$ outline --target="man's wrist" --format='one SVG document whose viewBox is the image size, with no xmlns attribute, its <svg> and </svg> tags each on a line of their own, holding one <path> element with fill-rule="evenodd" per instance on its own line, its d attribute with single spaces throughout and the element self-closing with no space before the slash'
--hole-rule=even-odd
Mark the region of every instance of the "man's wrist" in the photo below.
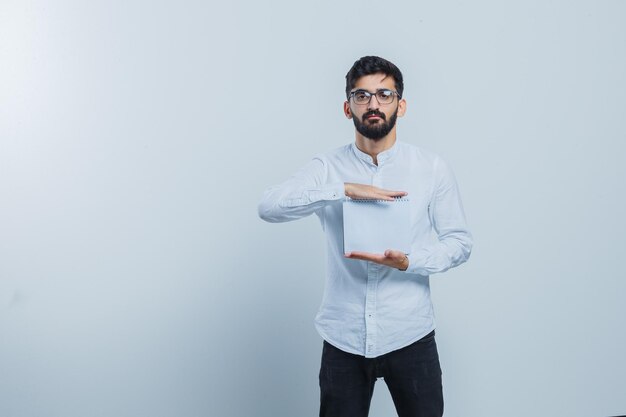
<svg viewBox="0 0 626 417">
<path fill-rule="evenodd" d="M 401 271 L 406 271 L 408 268 L 410 263 L 409 260 L 408 256 L 405 253 L 405 258 L 403 259 L 401 267 L 398 269 Z"/>
</svg>

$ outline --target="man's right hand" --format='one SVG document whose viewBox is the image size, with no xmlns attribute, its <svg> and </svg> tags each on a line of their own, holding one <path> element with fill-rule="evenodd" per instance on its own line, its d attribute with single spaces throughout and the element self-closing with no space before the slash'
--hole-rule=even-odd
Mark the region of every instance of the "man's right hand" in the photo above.
<svg viewBox="0 0 626 417">
<path fill-rule="evenodd" d="M 345 191 L 345 195 L 353 199 L 369 199 L 386 200 L 391 201 L 398 197 L 406 196 L 408 193 L 404 191 L 395 191 L 383 189 L 370 185 L 351 183 L 344 183 Z"/>
</svg>

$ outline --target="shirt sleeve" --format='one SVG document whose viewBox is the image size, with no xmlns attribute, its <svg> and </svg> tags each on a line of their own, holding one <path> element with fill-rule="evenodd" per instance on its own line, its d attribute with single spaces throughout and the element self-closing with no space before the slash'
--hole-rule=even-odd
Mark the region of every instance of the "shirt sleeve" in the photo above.
<svg viewBox="0 0 626 417">
<path fill-rule="evenodd" d="M 468 260 L 473 244 L 472 237 L 467 227 L 463 208 L 456 180 L 452 171 L 444 161 L 438 158 L 434 162 L 435 178 L 434 190 L 429 207 L 429 216 L 431 224 L 438 237 L 436 242 L 412 252 L 408 255 L 409 265 L 406 272 L 427 275 L 442 272 L 459 265 Z"/>
<path fill-rule="evenodd" d="M 345 196 L 344 182 L 326 183 L 327 175 L 327 163 L 320 157 L 316 157 L 283 183 L 271 187 L 266 190 L 258 207 L 258 212 L 261 219 L 272 223 L 292 221 L 309 215 L 329 204 L 343 200 Z"/>
</svg>

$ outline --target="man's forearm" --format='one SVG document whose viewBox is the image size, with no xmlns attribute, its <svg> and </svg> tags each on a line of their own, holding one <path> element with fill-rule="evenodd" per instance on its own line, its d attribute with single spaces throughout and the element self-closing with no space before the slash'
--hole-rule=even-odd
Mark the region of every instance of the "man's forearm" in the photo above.
<svg viewBox="0 0 626 417">
<path fill-rule="evenodd" d="M 325 185 L 321 187 L 310 189 L 291 189 L 288 187 L 272 187 L 266 191 L 258 207 L 259 216 L 264 220 L 270 222 L 285 222 L 295 220 L 312 214 L 326 205 L 333 202 L 342 200 L 344 197 L 344 188 L 343 183 L 335 183 Z"/>
</svg>

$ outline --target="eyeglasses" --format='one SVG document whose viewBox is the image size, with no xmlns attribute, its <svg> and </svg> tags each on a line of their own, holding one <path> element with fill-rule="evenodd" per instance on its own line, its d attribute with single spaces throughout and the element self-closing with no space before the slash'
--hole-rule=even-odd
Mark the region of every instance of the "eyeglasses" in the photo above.
<svg viewBox="0 0 626 417">
<path fill-rule="evenodd" d="M 371 93 L 365 90 L 357 90 L 350 92 L 349 97 L 353 97 L 353 102 L 360 105 L 367 104 L 370 102 L 372 96 L 375 96 L 379 104 L 389 104 L 393 102 L 394 96 L 398 96 L 399 100 L 401 98 L 399 93 L 388 89 L 378 89 L 375 93 Z"/>
</svg>

